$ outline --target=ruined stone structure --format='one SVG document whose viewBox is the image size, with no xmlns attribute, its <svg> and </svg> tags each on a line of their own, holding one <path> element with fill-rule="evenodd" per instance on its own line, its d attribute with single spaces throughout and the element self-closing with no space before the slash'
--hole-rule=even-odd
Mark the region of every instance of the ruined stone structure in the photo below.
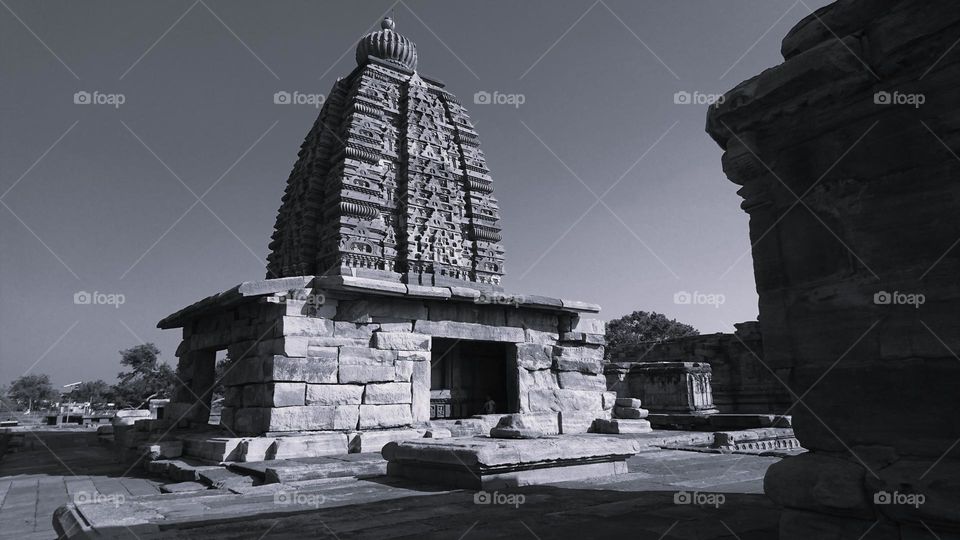
<svg viewBox="0 0 960 540">
<path fill-rule="evenodd" d="M 357 49 L 357 69 L 338 81 L 304 143 L 287 185 L 270 248 L 267 280 L 246 283 L 185 308 L 160 322 L 160 328 L 183 328 L 178 375 L 184 382 L 167 417 L 207 422 L 217 352 L 226 350 L 232 362 L 224 377 L 225 393 L 221 421 L 228 435 L 279 436 L 289 446 L 284 434 L 314 432 L 305 443 L 341 453 L 350 449 L 377 450 L 392 437 L 377 430 L 396 430 L 396 438 L 423 436 L 429 423 L 486 414 L 531 413 L 552 433 L 587 432 L 595 418 L 609 418 L 615 402 L 602 374 L 604 322 L 580 316 L 599 311 L 597 305 L 540 296 L 505 295 L 501 290 L 503 259 L 497 204 L 477 136 L 462 105 L 438 82 L 418 75 L 416 45 L 396 32 L 388 19 L 381 30 L 362 38 Z M 256 441 L 232 459 L 265 459 L 284 452 Z"/>
<path fill-rule="evenodd" d="M 608 374 L 608 384 L 629 379 L 625 384 L 640 393 L 639 382 L 635 379 L 641 372 L 637 369 L 630 369 L 638 362 L 684 362 L 707 363 L 711 368 L 712 393 L 714 406 L 723 413 L 760 414 L 783 413 L 791 407 L 792 400 L 788 390 L 778 379 L 785 380 L 789 378 L 789 370 L 773 373 L 764 365 L 762 336 L 759 323 L 753 321 L 735 324 L 735 333 L 717 333 L 683 337 L 659 342 L 641 343 L 634 351 L 626 351 L 612 359 L 605 369 Z"/>
<path fill-rule="evenodd" d="M 956 2 L 924 0 L 843 1 L 832 4 L 801 21 L 782 42 L 783 63 L 735 87 L 708 116 L 708 133 L 724 148 L 723 168 L 744 199 L 742 207 L 748 214 L 766 363 L 773 373 L 790 373 L 787 383 L 799 403 L 792 412 L 796 436 L 809 452 L 771 466 L 765 480 L 765 492 L 783 507 L 780 538 L 888 538 L 955 537 L 960 531 L 960 430 L 959 363 L 960 239 L 960 138 L 960 56 L 954 48 L 960 36 L 960 6 Z"/>
</svg>

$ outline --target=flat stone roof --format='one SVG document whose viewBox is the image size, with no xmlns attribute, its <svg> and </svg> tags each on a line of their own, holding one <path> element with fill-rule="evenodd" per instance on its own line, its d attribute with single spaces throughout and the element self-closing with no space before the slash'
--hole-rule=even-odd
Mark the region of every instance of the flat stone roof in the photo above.
<svg viewBox="0 0 960 540">
<path fill-rule="evenodd" d="M 600 306 L 592 303 L 535 295 L 525 295 L 503 292 L 494 292 L 459 286 L 423 286 L 375 279 L 346 276 L 298 276 L 245 282 L 227 290 L 200 300 L 162 319 L 157 326 L 162 329 L 180 328 L 193 319 L 254 300 L 259 297 L 281 293 L 292 290 L 308 288 L 376 296 L 486 304 L 512 305 L 518 309 L 522 308 L 575 314 L 600 312 Z"/>
</svg>

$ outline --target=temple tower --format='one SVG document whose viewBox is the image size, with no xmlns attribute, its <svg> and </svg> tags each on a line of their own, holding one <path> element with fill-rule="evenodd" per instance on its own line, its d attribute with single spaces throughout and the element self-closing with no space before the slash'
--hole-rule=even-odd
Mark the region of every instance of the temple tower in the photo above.
<svg viewBox="0 0 960 540">
<path fill-rule="evenodd" d="M 345 275 L 420 285 L 468 285 L 483 289 L 500 290 L 504 259 L 497 203 L 479 139 L 462 104 L 439 82 L 418 74 L 416 44 L 395 31 L 393 20 L 386 18 L 380 30 L 361 38 L 356 51 L 357 68 L 336 82 L 304 143 L 288 180 L 271 243 L 267 270 L 268 278 L 308 275 Z"/>
</svg>

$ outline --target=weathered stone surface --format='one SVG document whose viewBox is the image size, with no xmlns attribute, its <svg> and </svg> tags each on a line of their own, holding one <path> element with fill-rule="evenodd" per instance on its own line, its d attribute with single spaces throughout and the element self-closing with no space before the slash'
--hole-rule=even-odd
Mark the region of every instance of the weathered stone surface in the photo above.
<svg viewBox="0 0 960 540">
<path fill-rule="evenodd" d="M 620 407 L 618 406 L 613 409 L 613 415 L 618 418 L 629 419 L 645 419 L 649 414 L 649 410 L 641 408 L 627 407 Z"/>
<path fill-rule="evenodd" d="M 606 331 L 606 322 L 602 320 L 582 317 L 578 317 L 571 330 L 573 332 L 581 332 L 586 334 L 605 335 Z"/>
<path fill-rule="evenodd" d="M 536 370 L 549 369 L 552 365 L 553 360 L 552 355 L 553 347 L 550 345 L 531 343 L 521 343 L 516 345 L 517 362 L 519 367 L 531 370 Z"/>
<path fill-rule="evenodd" d="M 367 405 L 365 404 L 360 406 L 360 420 L 359 425 L 360 429 L 366 429 L 387 428 L 407 426 L 412 424 L 411 406 L 407 404 L 397 405 Z"/>
<path fill-rule="evenodd" d="M 602 400 L 602 394 L 597 392 L 563 389 L 535 389 L 528 392 L 529 406 L 532 412 L 543 411 L 586 410 L 603 411 Z"/>
<path fill-rule="evenodd" d="M 606 420 L 610 418 L 610 411 L 594 411 L 590 410 L 586 411 L 570 410 L 559 412 L 559 417 L 560 429 L 562 434 L 567 434 L 586 433 L 594 431 L 593 426 L 598 419 L 602 420 Z"/>
<path fill-rule="evenodd" d="M 326 319 L 310 317 L 284 316 L 281 320 L 281 333 L 285 336 L 334 336 L 334 322 L 330 320 Z"/>
<path fill-rule="evenodd" d="M 518 439 L 533 439 L 543 437 L 544 433 L 536 424 L 526 419 L 524 415 L 518 414 L 502 416 L 495 427 L 490 430 L 490 437 L 495 438 Z"/>
<path fill-rule="evenodd" d="M 690 362 L 640 362 L 632 365 L 630 369 L 631 374 L 635 374 L 634 387 L 648 409 L 656 413 L 711 414 L 718 412 L 712 401 L 711 380 L 711 368 L 708 363 Z"/>
<path fill-rule="evenodd" d="M 339 382 L 349 384 L 362 384 L 374 382 L 394 382 L 399 378 L 396 365 L 341 365 L 339 369 Z"/>
<path fill-rule="evenodd" d="M 224 384 L 232 386 L 255 383 L 278 382 L 337 383 L 337 368 L 336 349 L 333 349 L 333 357 L 292 358 L 279 356 L 249 358 L 235 362 L 233 366 L 229 368 L 224 377 Z"/>
<path fill-rule="evenodd" d="M 642 400 L 635 398 L 625 397 L 620 398 L 616 398 L 615 404 L 619 407 L 634 408 L 642 408 Z"/>
<path fill-rule="evenodd" d="M 408 383 L 370 383 L 365 386 L 363 397 L 363 403 L 376 405 L 381 404 L 406 404 L 412 402 L 412 396 L 411 385 Z"/>
<path fill-rule="evenodd" d="M 560 388 L 579 390 L 592 390 L 602 392 L 606 391 L 606 380 L 603 375 L 577 372 L 578 371 L 559 371 L 557 375 Z"/>
<path fill-rule="evenodd" d="M 360 323 L 370 322 L 377 318 L 405 319 L 410 321 L 428 318 L 428 313 L 424 302 L 419 300 L 413 300 L 386 298 L 363 299 L 344 301 L 339 303 L 337 316 L 338 320 L 342 320 Z"/>
<path fill-rule="evenodd" d="M 235 426 L 244 433 L 256 433 L 310 430 L 337 430 L 356 429 L 359 410 L 357 405 L 321 406 L 315 406 L 311 405 L 274 408 L 243 408 L 236 411 Z"/>
<path fill-rule="evenodd" d="M 598 374 L 603 373 L 603 349 L 586 346 L 573 347 L 557 345 L 553 347 L 554 364 L 554 368 L 561 371 L 577 371 L 585 373 Z"/>
<path fill-rule="evenodd" d="M 530 410 L 530 404 L 527 396 L 531 391 L 540 390 L 550 390 L 559 388 L 556 373 L 548 369 L 531 371 L 524 369 L 518 369 L 517 371 L 521 410 L 523 412 Z"/>
<path fill-rule="evenodd" d="M 422 334 L 412 333 L 386 332 L 381 331 L 373 334 L 373 343 L 376 348 L 381 349 L 403 351 L 429 351 L 431 344 L 431 338 Z"/>
<path fill-rule="evenodd" d="M 960 120 L 955 92 L 958 80 L 957 57 L 943 53 L 957 39 L 960 5 L 936 0 L 928 2 L 865 2 L 835 2 L 803 20 L 782 43 L 786 61 L 735 87 L 708 114 L 708 131 L 724 150 L 723 169 L 744 199 L 741 207 L 750 214 L 750 233 L 766 364 L 774 371 L 790 371 L 789 388 L 804 401 L 792 411 L 797 438 L 810 453 L 778 463 L 767 472 L 768 493 L 787 506 L 811 508 L 813 516 L 785 512 L 781 530 L 784 539 L 815 537 L 829 525 L 836 536 L 855 537 L 855 526 L 876 522 L 873 511 L 858 520 L 837 520 L 838 512 L 862 512 L 864 463 L 856 459 L 855 447 L 889 446 L 899 455 L 933 464 L 956 445 L 960 417 L 942 412 L 956 410 L 960 401 L 955 385 L 960 369 L 952 351 L 960 350 L 960 319 L 956 315 L 960 294 L 960 257 L 953 247 L 960 236 L 958 166 L 954 153 Z M 915 520 L 885 509 L 905 539 L 917 532 Z M 955 512 L 939 517 L 955 531 L 960 519 Z M 851 466 L 821 463 L 830 456 Z M 837 469 L 832 479 L 823 477 L 824 468 Z M 953 496 L 952 507 L 960 508 L 960 496 Z M 807 521 L 802 530 L 787 527 Z M 934 64 L 920 59 L 944 57 Z M 919 475 L 904 482 L 916 486 Z"/>
<path fill-rule="evenodd" d="M 380 350 L 362 347 L 341 347 L 339 357 L 339 362 L 341 366 L 355 365 L 366 366 L 393 366 L 394 362 L 397 357 L 397 353 L 393 351 Z"/>
<path fill-rule="evenodd" d="M 525 341 L 525 335 L 522 328 L 494 327 L 471 323 L 443 321 L 429 321 L 417 320 L 414 326 L 414 332 L 430 335 L 434 337 L 467 339 L 468 340 L 492 341 L 520 343 Z"/>
<path fill-rule="evenodd" d="M 306 388 L 306 405 L 325 405 L 329 406 L 338 405 L 360 405 L 364 390 L 364 386 L 351 384 L 309 384 Z"/>
<path fill-rule="evenodd" d="M 598 419 L 594 425 L 595 429 L 598 433 L 617 434 L 624 434 L 647 433 L 653 431 L 649 421 L 640 419 L 615 419 Z"/>
<path fill-rule="evenodd" d="M 304 405 L 306 383 L 282 382 L 274 383 L 250 384 L 243 386 L 243 406 L 248 407 L 280 407 Z"/>
</svg>

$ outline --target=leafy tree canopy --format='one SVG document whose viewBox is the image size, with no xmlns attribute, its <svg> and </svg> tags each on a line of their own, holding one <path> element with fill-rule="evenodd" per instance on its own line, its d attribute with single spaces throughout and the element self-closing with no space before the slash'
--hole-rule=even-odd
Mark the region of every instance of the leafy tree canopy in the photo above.
<svg viewBox="0 0 960 540">
<path fill-rule="evenodd" d="M 699 331 L 691 326 L 668 318 L 664 315 L 654 312 L 636 311 L 620 318 L 608 322 L 606 332 L 607 346 L 605 350 L 605 356 L 609 359 L 618 357 L 618 353 L 630 354 L 646 348 L 646 344 L 693 335 L 699 335 Z"/>
</svg>

